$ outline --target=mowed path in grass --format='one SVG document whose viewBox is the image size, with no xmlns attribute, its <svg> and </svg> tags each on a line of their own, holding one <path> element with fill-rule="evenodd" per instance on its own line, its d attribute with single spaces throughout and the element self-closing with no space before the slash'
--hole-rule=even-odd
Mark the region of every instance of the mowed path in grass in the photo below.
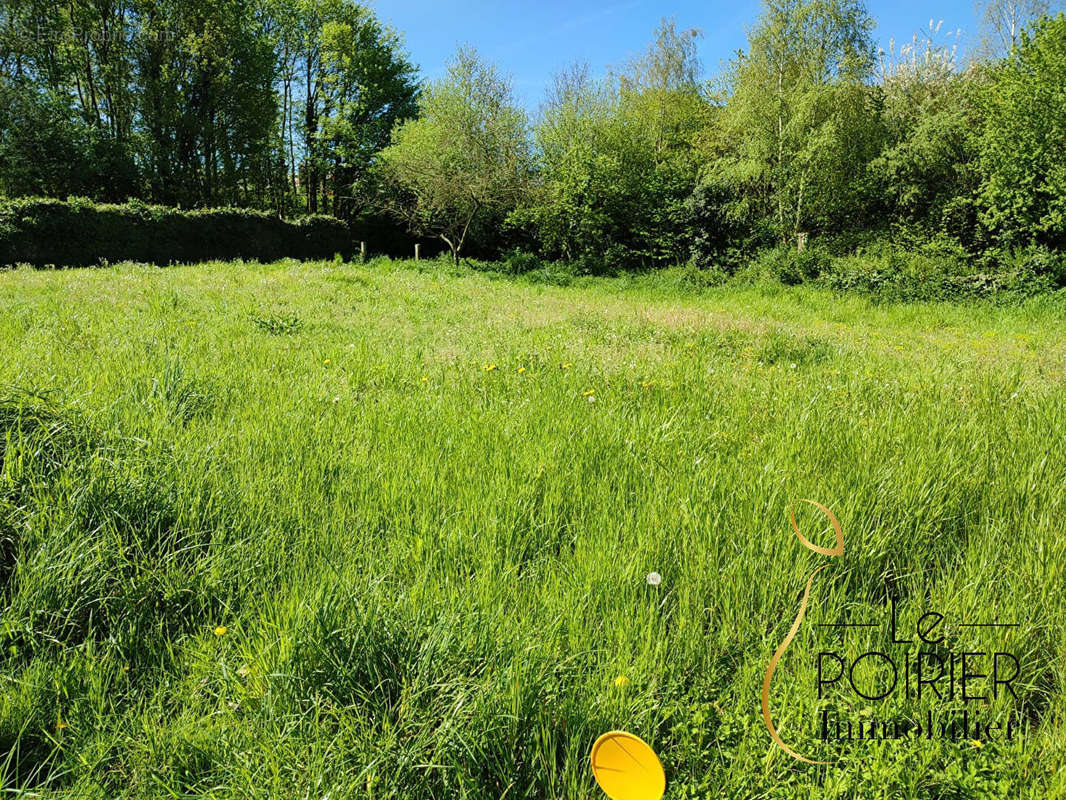
<svg viewBox="0 0 1066 800">
<path fill-rule="evenodd" d="M 652 741 L 668 769 L 668 797 L 1063 797 L 1066 540 L 1062 488 L 1066 481 L 1066 302 L 1053 296 L 1011 305 L 885 305 L 807 288 L 682 290 L 672 275 L 583 280 L 567 288 L 383 259 L 366 265 L 284 263 L 0 273 L 0 383 L 4 395 L 74 422 L 90 443 L 32 481 L 12 482 L 7 496 L 14 567 L 4 584 L 6 651 L 0 677 L 11 690 L 0 706 L 1 779 L 9 786 L 104 796 L 193 792 L 217 796 L 594 797 L 587 752 L 599 732 L 624 727 Z M 1012 630 L 952 629 L 952 649 L 1007 649 L 1019 658 L 1018 699 L 986 710 L 1024 720 L 1028 732 L 1013 743 L 820 744 L 812 658 L 821 634 L 802 633 L 775 676 L 774 715 L 785 739 L 808 755 L 844 759 L 834 768 L 804 767 L 774 748 L 760 719 L 759 694 L 764 667 L 795 615 L 797 593 L 819 559 L 800 546 L 787 523 L 789 502 L 809 497 L 831 506 L 845 528 L 846 554 L 825 577 L 812 620 L 881 620 L 889 596 L 909 621 L 931 608 L 959 621 L 1010 619 Z M 840 697 L 841 708 L 884 718 L 940 709 L 893 697 L 869 704 Z M 896 647 L 881 627 L 854 634 L 848 652 Z M 797 518 L 812 540 L 830 543 L 825 519 L 805 510 Z"/>
</svg>

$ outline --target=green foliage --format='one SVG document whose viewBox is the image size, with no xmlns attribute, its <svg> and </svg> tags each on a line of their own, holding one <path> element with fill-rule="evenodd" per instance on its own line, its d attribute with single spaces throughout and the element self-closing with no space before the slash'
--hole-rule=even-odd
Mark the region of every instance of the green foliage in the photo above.
<svg viewBox="0 0 1066 800">
<path fill-rule="evenodd" d="M 672 21 L 664 21 L 647 53 L 628 66 L 614 81 L 598 84 L 589 79 L 587 68 L 577 67 L 556 77 L 554 89 L 534 132 L 541 167 L 536 186 L 511 221 L 533 229 L 543 253 L 551 258 L 596 259 L 605 268 L 664 265 L 683 261 L 689 249 L 690 207 L 686 201 L 694 185 L 699 162 L 693 145 L 708 117 L 709 108 L 698 82 L 699 64 L 695 54 L 696 31 L 677 31 Z"/>
<path fill-rule="evenodd" d="M 727 271 L 713 265 L 699 269 L 696 262 L 682 273 L 682 284 L 695 288 L 726 284 L 770 287 L 779 285 L 792 286 L 808 283 L 869 296 L 882 302 L 994 300 L 998 302 L 1014 302 L 1022 298 L 1052 291 L 1066 284 L 1066 260 L 1061 253 L 1038 247 L 1006 251 L 994 250 L 982 256 L 972 255 L 952 237 L 945 235 L 935 239 L 922 239 L 907 246 L 879 239 L 839 252 L 834 249 L 831 242 L 816 242 L 801 251 L 789 246 L 766 248 L 754 253 L 739 269 Z"/>
<path fill-rule="evenodd" d="M 584 65 L 559 73 L 531 130 L 506 78 L 469 48 L 460 51 L 444 79 L 422 88 L 399 35 L 357 0 L 151 0 L 130 4 L 88 0 L 52 5 L 29 0 L 12 0 L 0 8 L 0 192 L 10 196 L 84 196 L 96 201 L 269 209 L 279 216 L 322 211 L 342 218 L 372 252 L 410 255 L 413 236 L 435 238 L 423 250 L 492 259 L 520 247 L 571 276 L 687 265 L 695 283 L 715 283 L 737 273 L 754 280 L 806 281 L 823 269 L 789 252 L 805 236 L 836 258 L 890 237 L 900 253 L 921 253 L 944 242 L 963 253 L 958 260 L 998 285 L 1014 285 L 1017 254 L 1037 245 L 1057 254 L 1066 248 L 1066 120 L 1060 87 L 1066 83 L 1066 17 L 1039 19 L 1052 6 L 1042 0 L 982 4 L 986 42 L 979 58 L 960 68 L 956 34 L 933 24 L 909 44 L 874 55 L 871 17 L 862 0 L 766 0 L 743 49 L 716 83 L 706 82 L 696 51 L 700 33 L 663 19 L 646 51 L 600 81 Z M 147 243 L 115 252 L 150 252 L 153 259 L 311 252 L 264 222 L 262 248 L 247 239 L 247 226 L 211 232 L 216 248 L 194 246 L 185 231 L 171 239 L 173 253 Z M 64 263 L 94 263 L 102 248 L 23 242 Z M 544 272 L 508 258 L 522 272 Z M 15 237 L 10 216 L 0 226 Z"/>
<path fill-rule="evenodd" d="M 974 249 L 980 244 L 982 233 L 978 225 L 975 195 L 980 179 L 978 160 L 981 123 L 978 96 L 985 81 L 983 72 L 974 68 L 962 75 L 955 70 L 954 50 L 936 42 L 933 30 L 920 51 L 918 41 L 885 75 L 881 85 L 883 96 L 883 115 L 888 137 L 884 150 L 870 165 L 878 204 L 892 223 L 910 230 L 914 236 L 930 238 L 944 233 Z"/>
<path fill-rule="evenodd" d="M 504 270 L 508 273 L 514 275 L 520 275 L 540 268 L 544 265 L 540 258 L 533 254 L 519 250 L 514 250 L 506 257 L 502 263 Z"/>
<path fill-rule="evenodd" d="M 0 76 L 0 191 L 13 196 L 42 195 L 93 195 L 108 201 L 119 201 L 140 191 L 139 177 L 131 148 L 101 133 L 99 128 L 80 119 L 71 117 L 66 99 L 22 89 Z"/>
<path fill-rule="evenodd" d="M 985 125 L 981 143 L 981 163 L 984 179 L 981 188 L 983 221 L 1010 246 L 1038 243 L 1061 249 L 1066 247 L 1066 105 L 1062 90 L 1066 83 L 1066 15 L 1061 14 L 1053 19 L 1044 19 L 1030 31 L 1021 33 L 1020 42 L 1009 58 L 996 68 L 984 96 Z"/>
<path fill-rule="evenodd" d="M 779 246 L 761 251 L 741 272 L 741 276 L 745 279 L 777 281 L 786 285 L 795 285 L 818 278 L 829 262 L 829 255 L 816 246 L 810 246 L 801 251 L 789 246 Z"/>
<path fill-rule="evenodd" d="M 267 0 L 268 15 L 273 23 L 281 104 L 280 143 L 292 200 L 303 194 L 308 212 L 327 211 L 349 219 L 367 210 L 375 190 L 370 172 L 375 155 L 388 144 L 392 128 L 417 114 L 418 89 L 415 69 L 404 52 L 401 39 L 392 29 L 383 25 L 369 8 L 351 0 Z"/>
<path fill-rule="evenodd" d="M 482 224 L 498 223 L 513 209 L 529 179 L 530 164 L 525 113 L 514 104 L 510 83 L 472 50 L 461 49 L 449 67 L 447 77 L 426 88 L 421 103 L 421 117 L 402 123 L 393 133 L 392 144 L 380 153 L 383 177 L 399 190 L 389 198 L 393 212 L 416 233 L 435 236 L 446 244 L 457 264 L 469 234 Z"/>
<path fill-rule="evenodd" d="M 143 26 L 139 38 L 131 44 L 136 66 L 137 122 L 148 148 L 141 155 L 146 163 L 148 197 L 157 202 L 185 206 L 243 204 L 269 207 L 270 181 L 277 182 L 271 136 L 278 112 L 278 101 L 271 87 L 276 58 L 254 0 L 228 0 L 224 2 L 191 2 L 179 0 L 147 0 L 137 21 Z M 258 196 L 256 202 L 247 197 L 253 185 Z"/>
<path fill-rule="evenodd" d="M 745 192 L 742 182 L 735 181 L 737 173 L 718 165 L 703 175 L 688 200 L 692 222 L 692 261 L 696 267 L 718 269 L 725 273 L 732 273 L 742 265 L 759 249 L 771 245 L 775 239 L 771 220 L 759 214 L 757 206 Z"/>
<path fill-rule="evenodd" d="M 133 73 L 132 31 L 122 6 L 101 0 L 75 0 L 57 5 L 32 0 L 10 0 L 0 7 L 0 192 L 11 194 L 54 194 L 82 193 L 114 202 L 140 190 L 132 119 L 137 98 Z M 109 31 L 105 46 L 96 46 L 101 32 Z"/>
<path fill-rule="evenodd" d="M 297 258 L 325 258 L 337 252 L 351 253 L 352 242 L 346 224 L 332 217 L 316 216 L 287 221 L 263 212 L 231 209 L 206 209 L 186 211 L 134 202 L 127 205 L 96 205 L 84 200 L 61 201 L 30 199 L 0 201 L 0 265 L 25 263 L 40 266 L 83 266 L 128 260 L 164 265 L 224 258 L 271 260 L 287 256 Z"/>
<path fill-rule="evenodd" d="M 372 193 L 363 185 L 375 153 L 386 144 L 393 124 L 416 114 L 417 84 L 398 36 L 355 0 L 304 0 L 295 3 L 272 0 L 146 0 L 134 3 L 80 0 L 51 5 L 30 0 L 12 0 L 0 7 L 0 190 L 12 196 L 81 194 L 106 202 L 120 202 L 130 197 L 179 206 L 236 205 L 291 213 L 324 210 L 352 219 L 365 210 Z"/>
<path fill-rule="evenodd" d="M 1050 258 L 1046 252 L 1033 251 L 982 263 L 971 258 L 956 245 L 939 247 L 932 243 L 916 251 L 908 251 L 889 246 L 834 259 L 827 266 L 822 278 L 825 285 L 840 291 L 853 291 L 873 296 L 879 300 L 896 302 L 921 300 L 960 301 L 993 298 L 1002 301 L 1011 301 L 1049 291 L 1060 285 L 1061 259 Z"/>
<path fill-rule="evenodd" d="M 735 203 L 751 205 L 751 212 L 738 208 L 725 212 L 730 219 L 741 220 L 750 213 L 769 223 L 780 242 L 791 241 L 797 232 L 841 228 L 863 213 L 865 166 L 880 148 L 882 133 L 866 81 L 872 67 L 873 47 L 870 35 L 873 24 L 861 2 L 850 0 L 786 0 L 767 3 L 764 14 L 749 35 L 749 48 L 734 61 L 730 75 L 730 94 L 710 144 L 717 157 L 709 164 L 710 185 L 724 188 Z"/>
</svg>

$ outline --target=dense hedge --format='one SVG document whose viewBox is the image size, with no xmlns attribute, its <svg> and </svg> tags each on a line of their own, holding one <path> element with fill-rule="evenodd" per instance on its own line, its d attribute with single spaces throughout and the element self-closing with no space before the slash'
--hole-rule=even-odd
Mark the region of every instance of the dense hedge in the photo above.
<svg viewBox="0 0 1066 800">
<path fill-rule="evenodd" d="M 0 265 L 26 263 L 36 266 L 83 266 L 128 260 L 164 265 L 218 259 L 256 259 L 264 261 L 287 257 L 310 259 L 352 254 L 352 238 L 345 222 L 328 216 L 312 216 L 289 222 L 264 212 L 234 209 L 209 209 L 183 210 L 134 202 L 124 205 L 101 205 L 78 199 L 65 201 L 33 198 L 0 201 Z"/>
</svg>

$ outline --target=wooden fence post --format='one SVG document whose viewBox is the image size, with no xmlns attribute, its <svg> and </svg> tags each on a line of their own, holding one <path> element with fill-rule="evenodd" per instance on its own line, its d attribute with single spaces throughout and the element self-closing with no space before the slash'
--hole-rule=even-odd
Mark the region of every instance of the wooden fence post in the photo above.
<svg viewBox="0 0 1066 800">
<path fill-rule="evenodd" d="M 420 250 L 421 246 L 420 243 L 416 243 L 415 246 L 415 256 L 414 256 L 416 261 L 420 260 Z"/>
<path fill-rule="evenodd" d="M 366 246 L 366 241 L 360 241 L 360 257 L 361 261 L 365 262 L 367 253 Z"/>
</svg>

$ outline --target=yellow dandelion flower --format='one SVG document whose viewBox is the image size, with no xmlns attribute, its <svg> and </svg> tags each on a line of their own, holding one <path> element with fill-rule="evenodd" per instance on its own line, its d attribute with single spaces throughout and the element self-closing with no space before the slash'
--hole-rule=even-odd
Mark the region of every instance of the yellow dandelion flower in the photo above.
<svg viewBox="0 0 1066 800">
<path fill-rule="evenodd" d="M 226 634 L 228 629 L 223 624 L 219 626 L 215 627 L 213 632 L 216 637 L 220 637 Z"/>
<path fill-rule="evenodd" d="M 59 730 L 63 730 L 67 728 L 67 724 L 60 721 L 61 722 L 57 722 L 56 729 Z"/>
<path fill-rule="evenodd" d="M 574 365 L 570 362 L 566 362 L 562 364 L 562 369 L 568 369 L 572 367 Z"/>
<path fill-rule="evenodd" d="M 983 746 L 981 741 L 975 739 L 970 741 L 971 745 L 977 748 L 982 748 Z"/>
<path fill-rule="evenodd" d="M 642 381 L 641 383 L 641 387 L 643 388 L 647 388 L 651 385 L 649 381 Z"/>
<path fill-rule="evenodd" d="M 486 371 L 492 371 L 497 369 L 497 365 L 495 364 L 489 364 L 487 363 L 483 365 L 483 370 Z"/>
<path fill-rule="evenodd" d="M 524 366 L 520 366 L 517 371 L 521 374 L 526 372 L 526 368 Z"/>
<path fill-rule="evenodd" d="M 428 382 L 429 378 L 425 376 L 424 375 L 421 379 L 421 382 L 424 383 Z"/>
<path fill-rule="evenodd" d="M 323 364 L 325 365 L 329 365 L 330 363 L 330 359 L 326 358 L 328 359 L 324 359 Z"/>
<path fill-rule="evenodd" d="M 630 685 L 630 681 L 626 675 L 620 675 L 615 678 L 614 682 L 614 686 L 617 688 L 622 689 Z"/>
<path fill-rule="evenodd" d="M 587 397 L 595 394 L 595 390 L 593 389 L 588 389 L 583 392 L 583 396 Z"/>
</svg>

